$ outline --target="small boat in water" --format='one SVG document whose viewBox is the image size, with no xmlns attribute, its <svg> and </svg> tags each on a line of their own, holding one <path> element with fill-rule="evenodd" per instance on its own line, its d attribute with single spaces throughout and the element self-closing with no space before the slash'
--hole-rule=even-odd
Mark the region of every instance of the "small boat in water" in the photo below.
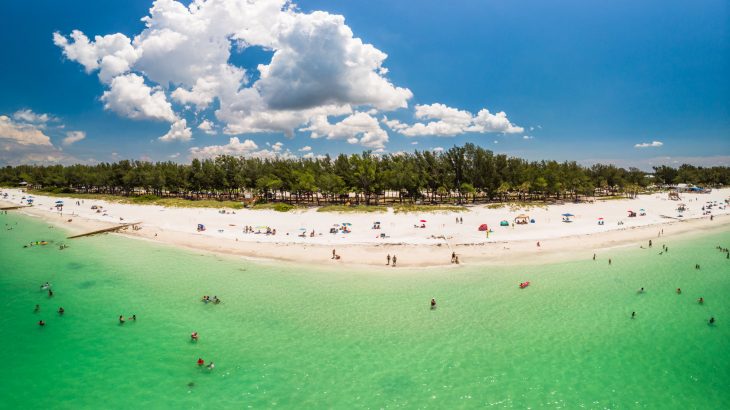
<svg viewBox="0 0 730 410">
<path fill-rule="evenodd" d="M 519 286 L 522 290 L 523 289 L 530 285 L 530 282 L 528 281 L 524 282 L 523 282 L 519 284 Z"/>
</svg>

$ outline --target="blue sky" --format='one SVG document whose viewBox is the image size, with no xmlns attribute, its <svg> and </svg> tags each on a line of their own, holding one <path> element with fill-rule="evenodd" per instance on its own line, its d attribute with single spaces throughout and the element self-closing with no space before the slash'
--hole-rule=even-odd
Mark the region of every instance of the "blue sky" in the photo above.
<svg viewBox="0 0 730 410">
<path fill-rule="evenodd" d="M 122 158 L 187 161 L 192 157 L 220 154 L 301 156 L 357 152 L 368 149 L 383 152 L 422 150 L 473 142 L 498 152 L 534 159 L 580 160 L 586 163 L 602 161 L 645 168 L 661 163 L 730 164 L 730 9 L 726 1 L 681 2 L 579 1 L 298 1 L 295 9 L 282 11 L 278 0 L 241 11 L 253 17 L 230 19 L 219 9 L 244 3 L 237 0 L 208 1 L 180 27 L 169 21 L 181 12 L 170 0 L 161 2 L 148 30 L 140 19 L 150 13 L 151 1 L 88 2 L 82 1 L 4 2 L 0 7 L 4 23 L 0 28 L 5 47 L 0 72 L 0 153 L 0 163 L 106 161 Z M 217 68 L 221 60 L 205 43 L 212 31 L 190 29 L 202 21 L 214 27 L 231 49 L 225 70 Z M 103 46 L 93 37 L 121 33 L 114 46 Z M 129 68 L 111 64 L 105 73 L 104 57 L 122 56 Z M 70 38 L 72 30 L 80 30 L 92 43 Z M 262 80 L 257 65 L 268 65 L 269 76 Z M 197 127 L 205 120 L 212 126 L 208 133 Z"/>
</svg>

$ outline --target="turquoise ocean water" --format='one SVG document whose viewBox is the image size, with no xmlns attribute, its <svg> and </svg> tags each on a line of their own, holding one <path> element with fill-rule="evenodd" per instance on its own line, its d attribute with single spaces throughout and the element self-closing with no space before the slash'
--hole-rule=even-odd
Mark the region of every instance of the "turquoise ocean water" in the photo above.
<svg viewBox="0 0 730 410">
<path fill-rule="evenodd" d="M 628 249 L 611 251 L 612 266 L 601 253 L 595 262 L 586 254 L 578 261 L 544 266 L 413 270 L 347 271 L 257 263 L 182 250 L 110 235 L 69 241 L 71 247 L 60 252 L 57 245 L 65 233 L 35 219 L 11 214 L 0 216 L 0 261 L 0 294 L 3 365 L 0 374 L 0 407 L 5 408 L 197 408 L 592 408 L 721 409 L 730 404 L 730 262 L 715 246 L 730 247 L 730 231 L 679 239 L 656 239 L 652 250 Z M 22 249 L 22 244 L 41 239 L 56 241 L 50 245 Z M 217 295 L 224 302 L 218 305 L 201 303 L 201 295 Z M 217 365 L 211 372 L 196 365 L 198 357 Z M 138 321 L 118 325 L 118 315 L 137 315 Z M 52 299 L 38 287 L 47 280 L 54 286 Z M 189 341 L 192 330 L 201 334 L 198 343 Z M 531 286 L 521 291 L 516 284 L 529 279 Z M 428 309 L 431 296 L 438 300 L 437 310 Z M 658 255 L 664 242 L 671 248 L 669 254 Z M 67 312 L 61 317 L 55 312 L 61 305 Z M 718 320 L 712 327 L 707 322 L 712 315 Z M 36 324 L 41 318 L 48 324 L 42 328 Z"/>
</svg>

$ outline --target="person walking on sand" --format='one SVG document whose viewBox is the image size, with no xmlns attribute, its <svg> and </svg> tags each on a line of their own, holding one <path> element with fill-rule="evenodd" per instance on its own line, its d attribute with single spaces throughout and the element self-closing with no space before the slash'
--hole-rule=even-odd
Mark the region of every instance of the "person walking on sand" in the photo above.
<svg viewBox="0 0 730 410">
<path fill-rule="evenodd" d="M 451 263 L 454 263 L 456 258 L 456 256 L 455 252 L 452 252 L 451 259 Z"/>
<path fill-rule="evenodd" d="M 596 259 L 596 255 L 594 252 L 593 257 L 594 262 Z"/>
<path fill-rule="evenodd" d="M 390 265 L 391 259 L 391 257 L 389 253 L 387 256 L 387 261 L 386 265 Z"/>
<path fill-rule="evenodd" d="M 392 260 L 392 267 L 396 267 L 397 258 L 396 255 L 393 255 Z"/>
<path fill-rule="evenodd" d="M 334 248 L 332 251 L 332 258 L 330 259 L 335 259 L 336 257 L 336 251 Z"/>
<path fill-rule="evenodd" d="M 652 240 L 649 240 L 649 244 L 648 244 L 651 249 L 652 246 Z"/>
</svg>

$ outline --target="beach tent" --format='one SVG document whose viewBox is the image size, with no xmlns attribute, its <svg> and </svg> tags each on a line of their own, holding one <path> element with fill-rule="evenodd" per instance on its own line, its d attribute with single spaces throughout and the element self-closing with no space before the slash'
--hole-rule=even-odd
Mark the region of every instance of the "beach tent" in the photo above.
<svg viewBox="0 0 730 410">
<path fill-rule="evenodd" d="M 481 224 L 478 228 L 479 231 L 487 231 L 488 229 L 488 225 L 486 224 Z"/>
<path fill-rule="evenodd" d="M 516 224 L 528 224 L 530 220 L 528 215 L 522 214 L 515 217 L 514 222 Z"/>
</svg>

